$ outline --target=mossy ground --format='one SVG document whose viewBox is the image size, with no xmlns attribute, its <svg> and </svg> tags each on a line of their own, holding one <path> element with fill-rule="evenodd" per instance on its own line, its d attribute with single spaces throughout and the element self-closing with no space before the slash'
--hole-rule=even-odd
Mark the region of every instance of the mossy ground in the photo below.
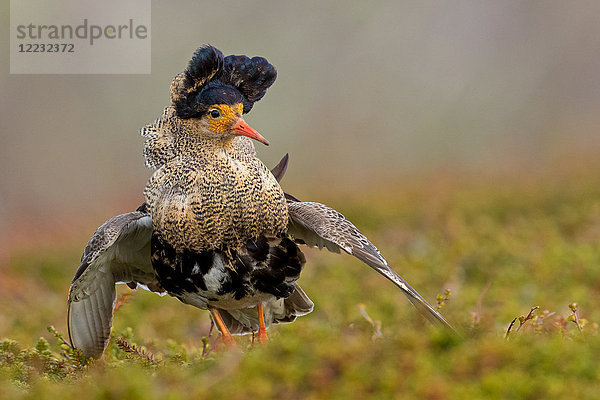
<svg viewBox="0 0 600 400">
<path fill-rule="evenodd" d="M 597 333 L 600 311 L 600 179 L 591 172 L 548 173 L 517 178 L 469 179 L 457 176 L 431 179 L 380 190 L 378 195 L 359 194 L 352 197 L 332 194 L 325 201 L 344 213 L 376 243 L 393 267 L 433 304 L 446 288 L 452 292 L 441 311 L 463 335 L 459 340 L 427 325 L 393 285 L 350 256 L 306 251 L 308 263 L 300 282 L 315 303 L 315 311 L 292 324 L 272 327 L 268 346 L 252 346 L 248 336 L 240 338 L 237 351 L 223 351 L 214 333 L 208 338 L 210 325 L 207 312 L 188 307 L 171 298 L 137 290 L 116 311 L 112 340 L 104 358 L 85 366 L 79 365 L 77 357 L 46 328 L 52 324 L 65 335 L 66 293 L 86 238 L 76 238 L 69 245 L 35 247 L 12 256 L 1 270 L 0 297 L 0 398 L 69 399 L 93 398 L 130 399 L 279 399 L 421 398 L 425 399 L 528 398 L 597 398 L 600 388 L 600 337 Z M 507 325 L 516 317 L 525 316 L 533 306 L 540 307 L 519 331 L 518 319 L 506 340 Z M 569 305 L 577 301 L 578 327 Z M 120 294 L 131 292 L 127 287 L 120 287 Z M 360 310 L 364 310 L 374 321 L 369 321 Z"/>
</svg>

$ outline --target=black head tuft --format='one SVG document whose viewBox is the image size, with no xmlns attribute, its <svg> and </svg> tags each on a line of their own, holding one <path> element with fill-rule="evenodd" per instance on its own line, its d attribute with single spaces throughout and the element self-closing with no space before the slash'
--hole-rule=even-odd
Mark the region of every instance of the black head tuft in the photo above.
<svg viewBox="0 0 600 400">
<path fill-rule="evenodd" d="M 195 102 L 195 98 L 198 93 L 210 80 L 215 78 L 222 72 L 223 64 L 223 54 L 217 49 L 211 46 L 205 46 L 198 49 L 194 52 L 193 56 L 184 72 L 176 76 L 171 86 L 171 101 L 176 110 L 177 114 L 182 118 L 189 118 L 206 112 L 207 106 L 203 106 Z"/>
<path fill-rule="evenodd" d="M 200 117 L 207 112 L 210 105 L 215 104 L 229 104 L 244 103 L 244 113 L 249 112 L 255 102 L 261 99 L 276 79 L 276 72 L 275 67 L 268 63 L 266 59 L 259 57 L 250 58 L 245 56 L 237 56 L 233 55 L 225 57 L 219 50 L 211 46 L 205 46 L 196 50 L 186 70 L 175 78 L 171 86 L 171 101 L 179 117 L 184 118 Z"/>
<path fill-rule="evenodd" d="M 215 104 L 227 104 L 231 105 L 241 103 L 244 101 L 243 95 L 235 88 L 218 80 L 212 81 L 205 85 L 195 98 L 195 104 L 199 104 L 207 106 Z"/>
<path fill-rule="evenodd" d="M 191 79 L 196 80 L 209 80 L 213 78 L 216 73 L 221 71 L 223 68 L 224 57 L 221 51 L 209 45 L 196 49 L 184 73 Z"/>
<path fill-rule="evenodd" d="M 231 55 L 224 58 L 224 69 L 222 77 L 220 79 L 224 82 L 236 87 L 243 95 L 246 101 L 244 104 L 244 114 L 250 111 L 254 103 L 260 100 L 265 95 L 266 91 L 275 81 L 277 74 L 275 67 L 269 63 L 265 58 L 259 57 L 250 58 L 243 55 Z"/>
</svg>

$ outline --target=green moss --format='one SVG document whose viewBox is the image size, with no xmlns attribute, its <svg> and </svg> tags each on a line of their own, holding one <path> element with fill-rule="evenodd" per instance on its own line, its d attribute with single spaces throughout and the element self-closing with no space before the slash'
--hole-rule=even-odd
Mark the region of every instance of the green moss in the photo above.
<svg viewBox="0 0 600 400">
<path fill-rule="evenodd" d="M 152 399 L 244 399 L 251 398 L 478 399 L 595 398 L 600 391 L 598 322 L 600 317 L 600 193 L 597 179 L 569 179 L 568 175 L 550 184 L 548 180 L 506 183 L 477 182 L 431 188 L 426 184 L 400 188 L 384 196 L 339 199 L 333 203 L 372 238 L 395 269 L 432 303 L 448 287 L 452 292 L 441 311 L 463 333 L 460 339 L 433 328 L 419 318 L 404 297 L 392 284 L 349 256 L 307 251 L 308 264 L 300 282 L 316 305 L 315 311 L 292 324 L 272 327 L 268 346 L 251 346 L 249 336 L 239 338 L 240 351 L 224 352 L 216 335 L 208 336 L 210 322 L 207 313 L 184 305 L 173 299 L 139 291 L 116 311 L 112 340 L 103 359 L 89 363 L 64 343 L 66 295 L 72 273 L 76 269 L 79 248 L 15 255 L 2 272 L 10 290 L 0 293 L 0 380 L 3 398 L 79 399 L 84 392 L 87 398 Z M 519 330 L 517 321 L 506 341 L 505 334 L 511 319 L 527 314 L 532 306 L 541 306 Z M 578 318 L 587 320 L 582 333 L 570 319 L 572 302 L 577 302 Z M 368 322 L 360 313 L 360 304 L 375 322 Z M 45 333 L 45 326 L 53 324 L 59 329 Z M 119 287 L 119 294 L 129 292 L 129 288 Z"/>
</svg>

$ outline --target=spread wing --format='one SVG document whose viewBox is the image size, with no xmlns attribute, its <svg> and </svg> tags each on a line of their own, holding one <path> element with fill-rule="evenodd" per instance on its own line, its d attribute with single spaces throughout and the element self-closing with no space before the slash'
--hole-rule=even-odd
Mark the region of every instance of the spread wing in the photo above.
<svg viewBox="0 0 600 400">
<path fill-rule="evenodd" d="M 135 211 L 113 217 L 100 226 L 91 239 L 84 251 L 81 262 L 70 287 L 68 301 L 68 325 L 69 337 L 72 345 L 81 349 L 87 357 L 99 357 L 108 343 L 112 321 L 112 313 L 116 296 L 115 283 L 124 282 L 133 287 L 139 283 L 154 291 L 162 291 L 155 279 L 150 257 L 150 245 L 152 230 L 152 220 L 150 215 L 143 211 Z"/>
<path fill-rule="evenodd" d="M 421 314 L 433 323 L 444 326 L 455 332 L 453 328 L 440 313 L 433 308 L 426 300 L 392 269 L 376 247 L 348 220 L 341 214 L 333 209 L 320 203 L 312 202 L 288 201 L 290 220 L 288 231 L 295 239 L 299 240 L 312 247 L 326 248 L 331 251 L 339 253 L 341 249 L 364 262 L 399 287 L 408 299 L 418 310 Z"/>
</svg>

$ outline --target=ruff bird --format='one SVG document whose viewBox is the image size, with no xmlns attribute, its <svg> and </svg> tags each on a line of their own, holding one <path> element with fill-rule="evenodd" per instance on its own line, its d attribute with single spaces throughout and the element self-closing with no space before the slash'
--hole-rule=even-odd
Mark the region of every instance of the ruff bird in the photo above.
<svg viewBox="0 0 600 400">
<path fill-rule="evenodd" d="M 116 294 L 115 283 L 125 283 L 132 288 L 141 287 L 157 293 L 166 293 L 189 305 L 208 310 L 225 343 L 233 343 L 232 334 L 257 333 L 259 342 L 267 341 L 266 330 L 271 324 L 289 322 L 312 311 L 314 305 L 297 283 L 306 260 L 299 245 L 322 248 L 335 252 L 343 251 L 361 260 L 395 284 L 427 319 L 453 330 L 450 323 L 390 267 L 377 248 L 342 214 L 323 204 L 301 201 L 283 191 L 278 183 L 287 168 L 287 154 L 271 172 L 256 156 L 253 140 L 268 145 L 268 141 L 244 121 L 243 114 L 248 113 L 276 80 L 276 69 L 263 58 L 232 55 L 225 57 L 217 48 L 206 46 L 197 50 L 185 70 L 174 78 L 170 90 L 170 104 L 159 119 L 142 129 L 146 165 L 155 169 L 144 190 L 145 202 L 135 211 L 113 217 L 100 226 L 87 245 L 69 290 L 68 305 L 68 330 L 71 343 L 89 357 L 101 356 L 109 340 Z"/>
</svg>

